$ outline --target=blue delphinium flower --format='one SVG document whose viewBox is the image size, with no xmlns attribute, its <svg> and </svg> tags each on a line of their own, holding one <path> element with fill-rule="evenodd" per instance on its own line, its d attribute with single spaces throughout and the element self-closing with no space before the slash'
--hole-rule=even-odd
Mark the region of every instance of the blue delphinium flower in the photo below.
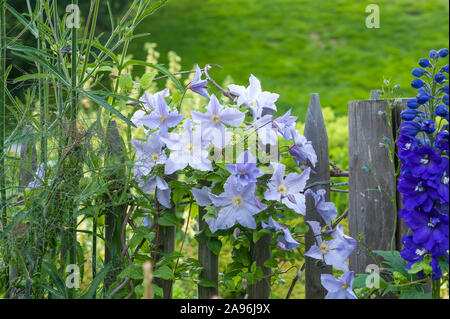
<svg viewBox="0 0 450 319">
<path fill-rule="evenodd" d="M 412 73 L 416 77 L 424 77 L 412 81 L 411 86 L 419 90 L 415 99 L 408 100 L 406 104 L 409 109 L 402 112 L 402 119 L 406 121 L 400 125 L 399 137 L 397 141 L 398 153 L 402 165 L 397 188 L 401 194 L 404 207 L 398 214 L 413 233 L 403 238 L 402 242 L 406 248 L 401 252 L 402 257 L 408 261 L 408 269 L 415 263 L 424 259 L 425 255 L 431 255 L 432 279 L 439 279 L 442 274 L 438 261 L 441 256 L 446 256 L 448 262 L 449 237 L 448 208 L 449 197 L 448 176 L 448 90 L 447 77 L 444 73 L 448 73 L 448 64 L 439 69 L 438 65 L 440 58 L 448 57 L 448 49 L 442 49 L 438 51 L 432 49 L 429 54 L 430 59 L 426 58 L 419 61 L 419 65 L 427 70 L 415 68 Z M 420 105 L 421 112 L 415 115 Z M 421 275 L 426 276 L 422 270 Z"/>
<path fill-rule="evenodd" d="M 228 171 L 232 176 L 236 177 L 238 182 L 243 186 L 247 185 L 249 183 L 256 183 L 258 178 L 262 176 L 263 174 L 260 169 L 257 168 L 257 161 L 256 157 L 252 156 L 248 151 L 244 151 L 236 160 L 236 164 L 227 164 L 225 165 Z"/>
<path fill-rule="evenodd" d="M 336 278 L 330 274 L 321 274 L 321 283 L 328 292 L 324 299 L 357 299 L 356 295 L 353 293 L 352 288 L 354 277 L 354 271 L 347 271 L 342 275 L 338 278 Z"/>
</svg>

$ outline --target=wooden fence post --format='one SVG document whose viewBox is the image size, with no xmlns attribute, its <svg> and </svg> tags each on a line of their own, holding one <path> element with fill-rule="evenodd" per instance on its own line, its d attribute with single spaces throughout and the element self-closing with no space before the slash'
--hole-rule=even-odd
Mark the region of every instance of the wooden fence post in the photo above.
<svg viewBox="0 0 450 319">
<path fill-rule="evenodd" d="M 317 182 L 330 181 L 330 176 L 328 138 L 319 98 L 319 94 L 315 93 L 311 95 L 305 123 L 304 135 L 309 142 L 310 140 L 317 156 L 317 163 L 315 167 L 312 167 L 310 178 L 308 182 L 310 184 Z M 321 284 L 320 275 L 326 273 L 331 273 L 331 267 L 324 265 L 319 261 L 305 256 L 305 289 L 306 299 L 323 299 L 327 292 Z M 315 203 L 311 196 L 308 196 L 306 200 L 306 215 L 305 220 L 319 222 L 323 227 L 325 223 L 315 208 Z M 310 228 L 305 239 L 305 251 L 308 251 L 310 247 L 317 243 L 311 228 Z M 330 201 L 330 189 L 329 184 L 315 186 L 311 188 L 314 192 L 320 189 L 326 189 L 326 201 Z"/>
<path fill-rule="evenodd" d="M 401 209 L 401 200 L 395 186 L 394 166 L 399 165 L 396 162 L 392 163 L 389 159 L 387 150 L 379 145 L 384 136 L 390 138 L 394 136 L 400 124 L 400 111 L 405 108 L 406 99 L 402 99 L 400 104 L 390 111 L 387 100 L 379 99 L 379 96 L 372 91 L 371 100 L 353 101 L 348 103 L 349 126 L 349 230 L 350 236 L 361 239 L 364 245 L 359 244 L 350 258 L 350 269 L 358 273 L 365 273 L 366 266 L 376 263 L 368 253 L 365 245 L 373 250 L 390 250 L 392 237 L 395 229 L 396 235 L 394 242 L 394 249 L 401 249 L 400 239 L 406 234 L 406 228 L 403 221 L 399 220 L 394 230 L 396 204 L 389 199 L 397 198 L 397 207 Z M 380 115 L 379 111 L 392 112 L 392 130 L 388 125 L 384 116 Z M 371 165 L 371 172 L 361 169 L 367 165 Z M 378 182 L 381 186 L 381 191 L 378 187 Z M 377 257 L 377 262 L 383 259 Z"/>
<path fill-rule="evenodd" d="M 175 242 L 176 226 L 159 226 L 158 252 L 159 255 L 158 260 L 161 258 L 161 254 L 169 254 L 174 252 L 175 246 Z M 173 285 L 172 280 L 166 280 L 158 278 L 154 278 L 154 282 L 161 288 L 163 289 L 163 299 L 171 299 L 172 297 Z M 176 207 L 172 208 L 176 210 Z"/>
<path fill-rule="evenodd" d="M 204 268 L 206 269 L 200 273 L 199 279 L 203 279 L 208 280 L 214 283 L 217 287 L 205 287 L 198 285 L 198 299 L 209 299 L 213 296 L 218 294 L 218 255 L 214 254 L 207 246 L 207 242 L 205 241 L 198 244 L 198 259 Z M 207 212 L 203 207 L 199 207 L 199 214 L 198 218 L 200 232 L 208 227 L 206 221 L 202 218 Z"/>
<path fill-rule="evenodd" d="M 271 289 L 271 267 L 265 267 L 264 263 L 266 260 L 271 258 L 271 252 L 270 247 L 272 240 L 272 234 L 263 234 L 260 238 L 255 244 L 251 239 L 250 243 L 250 247 L 251 263 L 249 267 L 249 272 L 253 262 L 256 262 L 256 266 L 262 268 L 263 275 L 263 279 L 252 284 L 247 286 L 248 299 L 268 299 L 270 295 Z M 262 116 L 269 114 L 273 116 L 274 112 L 273 110 L 265 108 L 262 113 Z M 267 145 L 265 151 L 270 153 L 270 145 Z"/>
</svg>

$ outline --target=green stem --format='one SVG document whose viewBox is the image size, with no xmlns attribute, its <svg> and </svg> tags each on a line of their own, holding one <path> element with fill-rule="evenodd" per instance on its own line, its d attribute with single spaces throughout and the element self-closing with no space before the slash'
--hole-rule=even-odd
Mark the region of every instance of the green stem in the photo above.
<svg viewBox="0 0 450 319">
<path fill-rule="evenodd" d="M 432 280 L 432 298 L 435 299 L 440 299 L 440 279 L 436 279 L 438 280 Z"/>
<path fill-rule="evenodd" d="M 0 153 L 0 203 L 1 211 L 2 229 L 6 228 L 7 222 L 6 184 L 5 169 L 5 159 L 4 152 L 5 146 L 6 114 L 5 96 L 6 86 L 5 76 L 6 64 L 6 33 L 5 6 L 6 0 L 1 3 L 0 11 Z"/>
</svg>

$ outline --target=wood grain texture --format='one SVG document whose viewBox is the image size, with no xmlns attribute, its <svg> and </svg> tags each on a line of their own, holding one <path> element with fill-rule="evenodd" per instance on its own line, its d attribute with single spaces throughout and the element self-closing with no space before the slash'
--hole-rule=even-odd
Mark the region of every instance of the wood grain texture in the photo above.
<svg viewBox="0 0 450 319">
<path fill-rule="evenodd" d="M 206 241 L 199 243 L 198 248 L 198 259 L 204 268 L 206 269 L 200 273 L 199 279 L 203 279 L 208 280 L 215 283 L 216 287 L 203 287 L 198 284 L 198 299 L 209 299 L 213 296 L 218 295 L 218 269 L 219 257 L 207 247 Z M 208 212 L 203 208 L 199 206 L 199 214 L 198 218 L 199 226 L 199 231 L 201 232 L 209 227 L 205 220 L 203 220 L 203 216 Z"/>
<path fill-rule="evenodd" d="M 271 258 L 271 252 L 269 248 L 272 241 L 272 234 L 263 234 L 260 238 L 256 243 L 250 242 L 250 251 L 252 262 L 256 261 L 256 266 L 262 268 L 264 278 L 252 285 L 248 285 L 247 289 L 248 295 L 248 299 L 268 299 L 270 295 L 271 289 L 271 267 L 265 267 L 264 263 L 266 260 Z M 249 267 L 249 272 L 250 270 L 251 264 Z"/>
<path fill-rule="evenodd" d="M 330 181 L 328 137 L 318 94 L 314 92 L 311 96 L 306 118 L 304 133 L 307 140 L 311 142 L 317 155 L 317 163 L 315 167 L 311 167 L 312 169 L 308 184 L 321 181 Z M 331 267 L 327 266 L 323 267 L 316 259 L 305 257 L 305 289 L 306 299 L 323 299 L 327 292 L 321 285 L 320 276 L 324 273 L 331 273 Z M 323 227 L 325 223 L 315 208 L 315 203 L 311 196 L 307 196 L 306 203 L 306 215 L 305 220 L 312 221 L 319 221 Z M 316 243 L 314 235 L 310 228 L 305 239 L 305 252 Z M 321 185 L 310 188 L 314 191 L 324 188 L 327 192 L 325 199 L 330 201 L 330 189 L 329 185 Z"/>
</svg>

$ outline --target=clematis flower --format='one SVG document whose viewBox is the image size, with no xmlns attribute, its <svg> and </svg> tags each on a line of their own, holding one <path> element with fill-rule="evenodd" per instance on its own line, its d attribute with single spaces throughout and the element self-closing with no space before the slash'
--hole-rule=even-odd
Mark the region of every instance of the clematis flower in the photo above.
<svg viewBox="0 0 450 319">
<path fill-rule="evenodd" d="M 205 97 L 209 99 L 211 97 L 210 96 L 206 89 L 207 80 L 201 80 L 202 71 L 201 70 L 199 66 L 197 64 L 196 69 L 196 70 L 193 81 L 189 84 L 189 89 L 190 89 L 194 92 L 198 93 L 200 95 Z"/>
<path fill-rule="evenodd" d="M 305 196 L 310 195 L 312 196 L 315 202 L 315 207 L 325 222 L 329 225 L 331 225 L 333 220 L 337 217 L 338 213 L 338 212 L 334 203 L 325 201 L 326 189 L 322 189 L 318 190 L 315 194 L 311 189 L 309 189 L 305 192 Z"/>
<path fill-rule="evenodd" d="M 295 122 L 298 118 L 294 116 L 290 116 L 291 112 L 291 108 L 285 114 L 278 118 L 273 121 L 273 125 L 277 128 L 279 134 L 285 138 L 285 140 L 290 141 L 293 137 L 292 133 L 293 128 L 295 131 Z"/>
<path fill-rule="evenodd" d="M 159 132 L 163 134 L 168 132 L 168 128 L 174 127 L 179 124 L 184 117 L 184 115 L 178 113 L 178 111 L 176 110 L 171 111 L 164 98 L 161 94 L 156 97 L 157 104 L 154 111 L 153 111 L 148 115 L 142 116 L 139 121 L 146 126 L 151 130 L 159 128 Z"/>
<path fill-rule="evenodd" d="M 165 174 L 168 175 L 176 171 L 184 168 L 188 165 L 195 169 L 202 171 L 211 171 L 212 169 L 211 161 L 207 158 L 209 153 L 206 147 L 211 141 L 203 138 L 200 132 L 194 131 L 190 119 L 187 119 L 183 125 L 185 130 L 182 134 L 170 133 L 165 136 L 161 136 L 161 139 L 171 151 L 169 158 L 165 165 Z"/>
<path fill-rule="evenodd" d="M 354 277 L 354 271 L 347 271 L 341 276 L 337 279 L 333 275 L 329 274 L 321 274 L 321 284 L 328 292 L 324 299 L 357 299 L 356 295 L 353 293 L 352 288 Z"/>
<path fill-rule="evenodd" d="M 161 178 L 157 176 L 151 176 L 146 182 L 143 177 L 139 182 L 139 186 L 144 193 L 148 194 L 156 192 L 156 196 L 159 202 L 160 203 L 167 208 L 171 208 L 170 200 L 171 198 L 171 190 L 168 185 L 166 181 Z"/>
<path fill-rule="evenodd" d="M 277 222 L 271 217 L 269 217 L 268 224 L 267 224 L 263 221 L 261 224 L 264 229 L 271 229 L 277 231 L 283 231 L 284 235 L 285 236 L 280 235 L 277 239 L 277 245 L 281 250 L 288 251 L 292 251 L 292 250 L 297 248 L 300 244 L 293 238 L 291 232 L 290 232 L 288 227 Z"/>
<path fill-rule="evenodd" d="M 273 116 L 269 114 L 259 117 L 253 116 L 253 123 L 247 127 L 248 131 L 250 129 L 256 131 L 259 141 L 265 145 L 269 144 L 272 145 L 277 145 L 278 139 L 277 130 L 272 126 L 273 120 Z"/>
<path fill-rule="evenodd" d="M 285 171 L 285 165 L 273 162 L 271 164 L 274 169 L 274 172 L 268 184 L 268 189 L 264 194 L 264 199 L 269 200 L 280 201 L 288 207 L 300 214 L 305 215 L 306 211 L 305 196 L 299 192 L 303 192 L 310 174 L 310 169 L 308 166 L 301 174 L 291 173 L 284 177 Z"/>
<path fill-rule="evenodd" d="M 221 195 L 208 194 L 214 206 L 221 207 L 215 222 L 215 229 L 228 229 L 232 227 L 237 223 L 245 227 L 252 229 L 256 229 L 256 223 L 253 216 L 267 208 L 267 205 L 263 204 L 257 204 L 255 198 L 256 184 L 248 184 L 242 187 L 238 184 L 236 179 L 230 178 L 224 185 L 224 191 Z"/>
<path fill-rule="evenodd" d="M 309 160 L 312 166 L 315 167 L 317 160 L 317 156 L 311 142 L 307 140 L 304 136 L 300 134 L 298 130 L 291 129 L 291 133 L 293 138 L 294 144 L 290 147 L 289 151 L 292 156 L 297 164 L 303 163 L 305 164 Z"/>
<path fill-rule="evenodd" d="M 215 146 L 218 147 L 223 148 L 222 140 L 226 132 L 226 128 L 225 124 L 234 127 L 238 127 L 244 120 L 245 114 L 234 108 L 224 108 L 219 102 L 214 94 L 210 97 L 210 101 L 206 108 L 208 112 L 204 113 L 193 111 L 191 113 L 193 121 L 201 124 L 201 128 L 204 135 L 211 135 L 214 137 L 212 141 Z M 212 128 L 216 132 L 210 132 Z"/>
<path fill-rule="evenodd" d="M 155 165 L 164 164 L 167 158 L 164 152 L 162 152 L 163 143 L 160 139 L 159 135 L 157 133 L 149 135 L 147 142 L 140 141 L 136 140 L 131 141 L 132 146 L 136 149 L 136 161 L 133 169 L 135 178 L 139 179 L 149 174 Z"/>
<path fill-rule="evenodd" d="M 353 238 L 343 235 L 343 230 L 341 229 L 332 233 L 333 239 L 328 241 L 322 240 L 320 223 L 315 221 L 307 221 L 311 228 L 315 236 L 317 244 L 313 245 L 304 255 L 316 259 L 323 260 L 328 265 L 330 265 L 337 269 L 344 271 L 348 270 L 347 258 L 351 255 L 356 246 L 356 242 Z"/>
<path fill-rule="evenodd" d="M 254 118 L 261 118 L 264 107 L 273 110 L 277 110 L 275 103 L 278 100 L 279 96 L 278 94 L 262 91 L 260 81 L 253 75 L 251 75 L 249 81 L 249 85 L 246 89 L 244 86 L 235 85 L 233 84 L 228 86 L 230 92 L 238 97 L 237 102 L 238 106 L 244 104 L 252 110 Z"/>
<path fill-rule="evenodd" d="M 228 171 L 232 176 L 236 177 L 239 184 L 244 186 L 250 183 L 256 183 L 258 178 L 262 176 L 263 174 L 260 169 L 257 168 L 257 161 L 255 157 L 251 155 L 248 151 L 244 151 L 236 160 L 236 164 L 227 164 L 225 165 Z"/>
<path fill-rule="evenodd" d="M 25 188 L 25 190 L 30 190 L 35 189 L 43 185 L 43 181 L 45 178 L 45 168 L 44 163 L 41 163 L 37 169 L 35 173 L 35 175 L 32 181 L 31 180 Z"/>
<path fill-rule="evenodd" d="M 145 110 L 138 110 L 136 111 L 131 119 L 131 122 L 136 125 L 136 127 L 142 126 L 143 124 L 141 121 L 142 117 L 146 115 L 148 112 L 153 111 L 157 106 L 157 102 L 159 94 L 160 95 L 164 98 L 169 96 L 169 89 L 167 88 L 162 91 L 158 92 L 154 94 L 146 93 L 145 92 L 143 96 L 141 96 L 140 100 L 144 109 Z"/>
</svg>

